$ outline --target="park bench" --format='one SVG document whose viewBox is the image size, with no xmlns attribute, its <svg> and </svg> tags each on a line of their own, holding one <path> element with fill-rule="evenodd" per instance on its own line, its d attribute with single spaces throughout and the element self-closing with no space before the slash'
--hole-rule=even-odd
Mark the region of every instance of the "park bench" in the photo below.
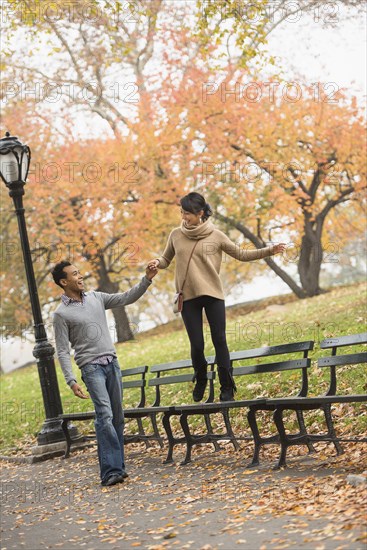
<svg viewBox="0 0 367 550">
<path fill-rule="evenodd" d="M 154 407 L 145 407 L 146 401 L 145 389 L 146 387 L 146 377 L 149 366 L 142 366 L 133 368 L 120 370 L 123 382 L 123 393 L 130 388 L 140 388 L 140 396 L 139 401 L 136 407 L 128 408 L 124 408 L 124 413 L 125 419 L 134 419 L 137 421 L 138 433 L 124 434 L 124 441 L 127 443 L 131 442 L 144 441 L 148 448 L 150 440 L 156 440 L 162 448 L 163 446 L 163 441 L 158 429 L 156 420 L 158 412 L 165 412 L 170 407 Z M 72 439 L 69 428 L 69 423 L 77 421 L 89 421 L 95 418 L 95 411 L 83 411 L 79 412 L 61 414 L 59 417 L 66 441 L 66 448 L 64 458 L 68 457 L 70 453 L 72 443 L 76 441 L 80 442 L 80 437 L 75 440 Z M 144 429 L 142 422 L 142 418 L 148 418 L 151 422 L 153 433 L 147 434 Z"/>
<path fill-rule="evenodd" d="M 173 462 L 173 452 L 176 445 L 186 443 L 186 454 L 182 464 L 190 463 L 193 445 L 212 442 L 216 451 L 220 449 L 219 441 L 229 440 L 238 451 L 240 440 L 254 440 L 254 451 L 251 466 L 259 465 L 259 453 L 262 446 L 270 444 L 281 444 L 281 453 L 277 467 L 285 465 L 286 450 L 289 446 L 299 444 L 307 445 L 310 453 L 315 451 L 312 442 L 321 440 L 334 442 L 337 452 L 342 452 L 339 440 L 335 434 L 331 416 L 331 403 L 366 401 L 366 395 L 342 396 L 335 395 L 336 389 L 336 366 L 366 362 L 366 354 L 361 353 L 344 356 L 336 356 L 337 349 L 342 346 L 366 343 L 366 335 L 355 335 L 325 340 L 320 344 L 322 349 L 332 348 L 332 356 L 318 359 L 318 367 L 330 367 L 330 387 L 325 395 L 317 397 L 308 397 L 308 370 L 312 364 L 308 354 L 313 348 L 314 341 L 299 342 L 232 352 L 230 356 L 234 378 L 239 381 L 243 376 L 254 375 L 260 382 L 263 374 L 274 378 L 273 389 L 279 389 L 282 373 L 295 370 L 299 372 L 296 396 L 270 397 L 263 395 L 249 398 L 248 389 L 251 385 L 245 385 L 244 398 L 229 402 L 214 402 L 215 357 L 207 357 L 209 369 L 208 376 L 207 397 L 204 402 L 192 404 L 179 404 L 181 388 L 192 389 L 187 383 L 193 382 L 193 371 L 191 359 L 155 365 L 150 368 L 151 379 L 146 381 L 148 366 L 122 370 L 124 391 L 128 388 L 140 388 L 140 401 L 136 407 L 124 409 L 125 417 L 136 419 L 139 432 L 125 435 L 125 441 L 144 441 L 148 447 L 150 440 L 156 440 L 163 448 L 163 441 L 157 426 L 157 416 L 161 414 L 163 426 L 167 436 L 168 450 L 165 463 Z M 307 433 L 304 420 L 303 411 L 318 409 L 323 409 L 328 429 L 327 434 L 311 435 Z M 243 408 L 248 410 L 247 417 L 252 435 L 235 434 L 231 424 L 230 411 Z M 65 457 L 69 456 L 72 442 L 67 424 L 71 421 L 93 419 L 95 415 L 94 411 L 60 415 L 67 444 Z M 259 411 L 272 411 L 277 431 L 275 435 L 261 436 L 257 416 Z M 299 429 L 298 433 L 290 435 L 286 433 L 282 416 L 286 409 L 295 411 Z M 194 433 L 188 419 L 193 416 L 202 416 L 205 421 L 205 431 L 199 434 Z M 211 415 L 221 413 L 226 431 L 219 433 L 214 432 Z M 175 385 L 176 399 L 166 404 L 162 404 L 163 388 Z M 154 389 L 155 397 L 151 406 L 146 407 L 146 385 Z M 174 435 L 171 422 L 173 418 L 178 418 L 184 435 Z M 149 418 L 154 432 L 147 435 L 142 425 L 142 418 Z M 132 381 L 126 378 L 136 376 Z M 295 385 L 292 377 L 292 390 Z"/>
<path fill-rule="evenodd" d="M 175 414 L 180 414 L 180 423 L 185 436 L 180 440 L 176 440 L 175 443 L 186 442 L 186 456 L 181 464 L 188 464 L 191 460 L 191 450 L 194 445 L 205 443 L 214 443 L 216 450 L 219 440 L 230 440 L 236 450 L 239 448 L 238 441 L 242 439 L 254 440 L 254 453 L 251 467 L 259 463 L 259 451 L 262 445 L 279 443 L 279 434 L 268 437 L 261 437 L 256 417 L 257 411 L 262 410 L 274 411 L 275 407 L 267 401 L 266 396 L 248 398 L 246 394 L 246 399 L 241 399 L 237 396 L 235 401 L 215 403 L 209 401 L 200 404 L 180 406 L 174 405 Z M 312 363 L 307 354 L 313 349 L 314 341 L 305 341 L 273 346 L 269 346 L 229 353 L 233 370 L 233 375 L 236 380 L 241 376 L 256 375 L 256 377 L 265 374 L 273 376 L 277 373 L 293 370 L 300 371 L 298 396 L 307 396 L 308 380 L 307 371 Z M 202 434 L 194 434 L 190 428 L 189 416 L 206 414 L 206 422 L 210 422 L 210 415 L 222 413 L 226 429 L 224 433 L 217 434 L 211 429 Z M 252 432 L 252 436 L 235 435 L 230 420 L 229 411 L 242 408 L 248 409 L 247 417 Z M 297 417 L 301 435 L 305 433 L 305 429 L 302 412 L 297 410 Z M 214 369 L 215 358 L 208 358 L 208 362 Z M 301 354 L 301 358 L 293 359 L 288 357 Z M 172 461 L 172 455 L 169 450 L 167 461 Z M 309 443 L 310 453 L 314 450 L 311 443 Z M 251 361 L 250 365 L 243 365 L 247 361 Z M 283 360 L 279 361 L 280 356 Z"/>
<path fill-rule="evenodd" d="M 166 390 L 164 388 L 175 386 L 177 396 L 179 390 L 184 385 L 191 384 L 194 380 L 194 373 L 192 363 L 190 359 L 154 365 L 150 369 L 150 374 L 154 376 L 148 380 L 148 387 L 155 387 L 155 399 L 152 408 L 160 407 L 161 405 L 163 394 Z M 168 453 L 164 463 L 169 463 L 173 461 L 173 451 L 175 446 L 182 443 L 187 443 L 186 434 L 183 436 L 174 436 L 171 424 L 172 417 L 180 416 L 182 406 L 175 402 L 169 409 L 163 412 L 162 422 L 167 436 L 168 446 Z M 208 358 L 208 364 L 210 368 L 208 375 L 207 397 L 205 404 L 213 404 L 214 396 L 214 381 L 215 377 L 214 366 L 215 358 Z M 209 415 L 203 412 L 206 428 L 206 434 L 209 440 L 212 437 L 213 431 Z M 191 386 L 186 386 L 188 391 L 191 393 Z M 216 450 L 219 448 L 215 442 L 214 443 Z M 203 404 L 197 406 L 202 408 Z"/>
<path fill-rule="evenodd" d="M 295 445 L 310 445 L 310 443 L 324 441 L 333 443 L 339 456 L 343 451 L 340 441 L 366 442 L 367 438 L 351 438 L 345 439 L 337 437 L 334 426 L 331 411 L 332 404 L 343 403 L 360 403 L 367 402 L 367 394 L 356 394 L 340 395 L 336 394 L 337 386 L 336 369 L 342 367 L 348 368 L 360 364 L 367 363 L 367 352 L 361 351 L 337 355 L 338 349 L 347 346 L 359 346 L 367 343 L 367 333 L 358 334 L 324 339 L 320 345 L 320 349 L 331 349 L 331 355 L 319 358 L 317 362 L 318 368 L 329 368 L 329 388 L 325 394 L 313 397 L 276 399 L 267 401 L 275 406 L 274 419 L 278 432 L 281 448 L 279 459 L 276 469 L 286 465 L 286 454 L 289 447 Z M 305 430 L 298 434 L 289 434 L 286 430 L 283 416 L 285 410 L 300 411 L 322 410 L 325 417 L 327 431 L 322 434 L 310 434 Z"/>
</svg>

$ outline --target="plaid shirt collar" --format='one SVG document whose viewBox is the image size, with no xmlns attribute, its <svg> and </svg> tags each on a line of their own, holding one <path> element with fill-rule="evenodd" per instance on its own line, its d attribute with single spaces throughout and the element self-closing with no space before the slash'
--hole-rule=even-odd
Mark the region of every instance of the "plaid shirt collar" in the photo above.
<svg viewBox="0 0 367 550">
<path fill-rule="evenodd" d="M 80 301 L 69 297 L 65 294 L 64 293 L 61 297 L 63 304 L 67 306 L 71 304 L 82 305 L 84 305 L 86 293 L 85 292 L 81 292 L 81 296 L 82 300 Z"/>
</svg>

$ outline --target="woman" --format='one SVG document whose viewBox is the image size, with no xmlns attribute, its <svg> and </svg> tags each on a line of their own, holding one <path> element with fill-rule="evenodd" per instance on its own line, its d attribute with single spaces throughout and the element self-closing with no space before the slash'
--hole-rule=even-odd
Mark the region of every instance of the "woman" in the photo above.
<svg viewBox="0 0 367 550">
<path fill-rule="evenodd" d="M 222 285 L 219 275 L 223 251 L 239 261 L 249 261 L 264 258 L 284 251 L 285 245 L 279 244 L 256 250 L 244 250 L 234 243 L 221 231 L 215 227 L 209 219 L 212 213 L 209 205 L 200 193 L 192 192 L 180 199 L 182 221 L 181 226 L 172 230 L 162 256 L 148 263 L 148 268 L 166 269 L 176 255 L 176 265 L 175 282 L 177 292 L 181 290 L 184 282 L 182 316 L 191 346 L 191 356 L 194 369 L 196 382 L 193 392 L 193 398 L 196 403 L 202 400 L 207 383 L 207 364 L 204 353 L 203 314 L 204 308 L 210 328 L 212 340 L 215 349 L 220 385 L 220 401 L 233 401 L 235 388 L 226 337 L 226 328 L 225 305 Z"/>
</svg>

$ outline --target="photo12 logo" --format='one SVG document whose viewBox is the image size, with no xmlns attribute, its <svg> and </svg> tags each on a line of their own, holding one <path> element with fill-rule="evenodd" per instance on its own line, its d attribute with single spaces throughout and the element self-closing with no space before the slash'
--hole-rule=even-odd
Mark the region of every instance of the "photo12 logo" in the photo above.
<svg viewBox="0 0 367 550">
<path fill-rule="evenodd" d="M 19 1 L 3 0 L 1 3 L 1 20 L 3 24 L 13 21 L 17 17 L 23 24 L 33 25 L 50 22 L 64 21 L 70 23 L 81 23 L 81 22 L 93 24 L 104 23 L 108 16 L 110 24 L 116 25 L 121 24 L 128 25 L 137 23 L 141 15 L 138 2 L 130 1 L 127 0 L 123 2 L 119 1 L 98 3 L 90 0 L 77 0 L 49 1 L 45 0 L 35 1 L 17 0 Z"/>
<path fill-rule="evenodd" d="M 102 166 L 96 162 L 81 163 L 76 161 L 59 163 L 55 162 L 41 163 L 36 163 L 31 166 L 29 172 L 29 176 L 33 176 L 37 183 L 45 182 L 54 183 L 58 182 L 64 179 L 70 183 L 75 183 L 80 178 L 87 183 L 94 183 L 103 181 L 104 179 L 118 183 L 135 183 L 138 181 L 139 167 L 136 162 L 129 162 L 121 163 L 115 162 L 107 167 Z"/>
<path fill-rule="evenodd" d="M 339 90 L 339 86 L 334 82 L 321 83 L 317 82 L 311 84 L 309 92 L 299 83 L 295 81 L 285 82 L 251 82 L 244 84 L 237 82 L 231 84 L 227 82 L 220 83 L 210 81 L 202 84 L 202 99 L 203 103 L 207 103 L 210 96 L 220 95 L 220 101 L 223 103 L 234 100 L 237 103 L 256 103 L 265 100 L 272 104 L 281 98 L 285 103 L 297 103 L 303 99 L 312 97 L 313 102 L 321 103 L 338 103 L 338 99 L 336 95 Z"/>
<path fill-rule="evenodd" d="M 201 14 L 205 20 L 209 13 L 216 14 L 222 22 L 231 18 L 244 23 L 255 24 L 267 23 L 271 24 L 288 23 L 294 24 L 299 22 L 307 16 L 315 23 L 328 24 L 334 24 L 340 20 L 339 9 L 341 1 L 325 2 L 304 2 L 289 0 L 250 1 L 242 0 L 203 0 Z"/>
<path fill-rule="evenodd" d="M 42 102 L 53 104 L 63 101 L 67 103 L 73 103 L 79 101 L 93 104 L 97 101 L 105 98 L 117 103 L 121 102 L 131 104 L 135 104 L 139 103 L 139 86 L 133 82 L 107 82 L 102 85 L 98 82 L 92 81 L 81 83 L 59 83 L 51 81 L 45 82 L 33 81 L 35 82 L 25 82 L 3 81 L 0 85 L 0 95 L 2 104 L 6 104 L 15 99 L 23 101 L 29 99 L 33 100 L 37 103 Z"/>
</svg>

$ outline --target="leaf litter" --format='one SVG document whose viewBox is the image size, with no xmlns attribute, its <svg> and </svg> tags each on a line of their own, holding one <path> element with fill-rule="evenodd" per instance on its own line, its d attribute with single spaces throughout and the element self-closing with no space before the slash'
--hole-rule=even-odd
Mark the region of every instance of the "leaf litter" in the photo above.
<svg viewBox="0 0 367 550">
<path fill-rule="evenodd" d="M 250 540 L 252 524 L 256 519 L 263 525 L 256 530 L 257 535 L 264 536 L 264 548 L 291 548 L 295 538 L 320 550 L 325 547 L 325 541 L 334 540 L 336 548 L 348 548 L 351 542 L 366 544 L 365 521 L 366 486 L 354 487 L 346 482 L 347 475 L 365 470 L 363 445 L 345 444 L 345 454 L 336 457 L 331 446 L 320 447 L 320 452 L 304 463 L 300 458 L 304 450 L 294 449 L 287 469 L 275 471 L 271 469 L 279 450 L 266 450 L 260 468 L 247 470 L 243 449 L 237 454 L 227 445 L 217 454 L 202 446 L 194 450 L 192 464 L 185 467 L 162 464 L 162 452 L 157 448 L 150 449 L 148 457 L 140 444 L 132 444 L 126 454 L 131 476 L 124 484 L 108 488 L 99 487 L 95 449 L 89 449 L 75 453 L 70 461 L 71 471 L 60 458 L 37 465 L 24 465 L 2 462 L 3 490 L 3 514 L 11 514 L 14 518 L 12 529 L 18 535 L 28 536 L 26 530 L 37 524 L 44 523 L 44 530 L 70 527 L 70 535 L 66 534 L 65 543 L 55 540 L 51 546 L 67 549 L 69 543 L 90 547 L 95 542 L 96 547 L 127 547 L 157 550 L 198 547 L 196 541 L 203 529 L 216 535 L 213 539 L 224 537 L 239 546 Z M 271 519 L 286 517 L 288 521 L 276 532 L 268 532 L 267 524 Z M 207 545 L 204 541 L 201 550 L 221 548 L 222 544 Z M 322 520 L 322 526 L 313 527 L 314 520 Z M 137 525 L 137 513 L 144 519 Z M 218 509 L 222 513 L 218 522 Z"/>
</svg>

